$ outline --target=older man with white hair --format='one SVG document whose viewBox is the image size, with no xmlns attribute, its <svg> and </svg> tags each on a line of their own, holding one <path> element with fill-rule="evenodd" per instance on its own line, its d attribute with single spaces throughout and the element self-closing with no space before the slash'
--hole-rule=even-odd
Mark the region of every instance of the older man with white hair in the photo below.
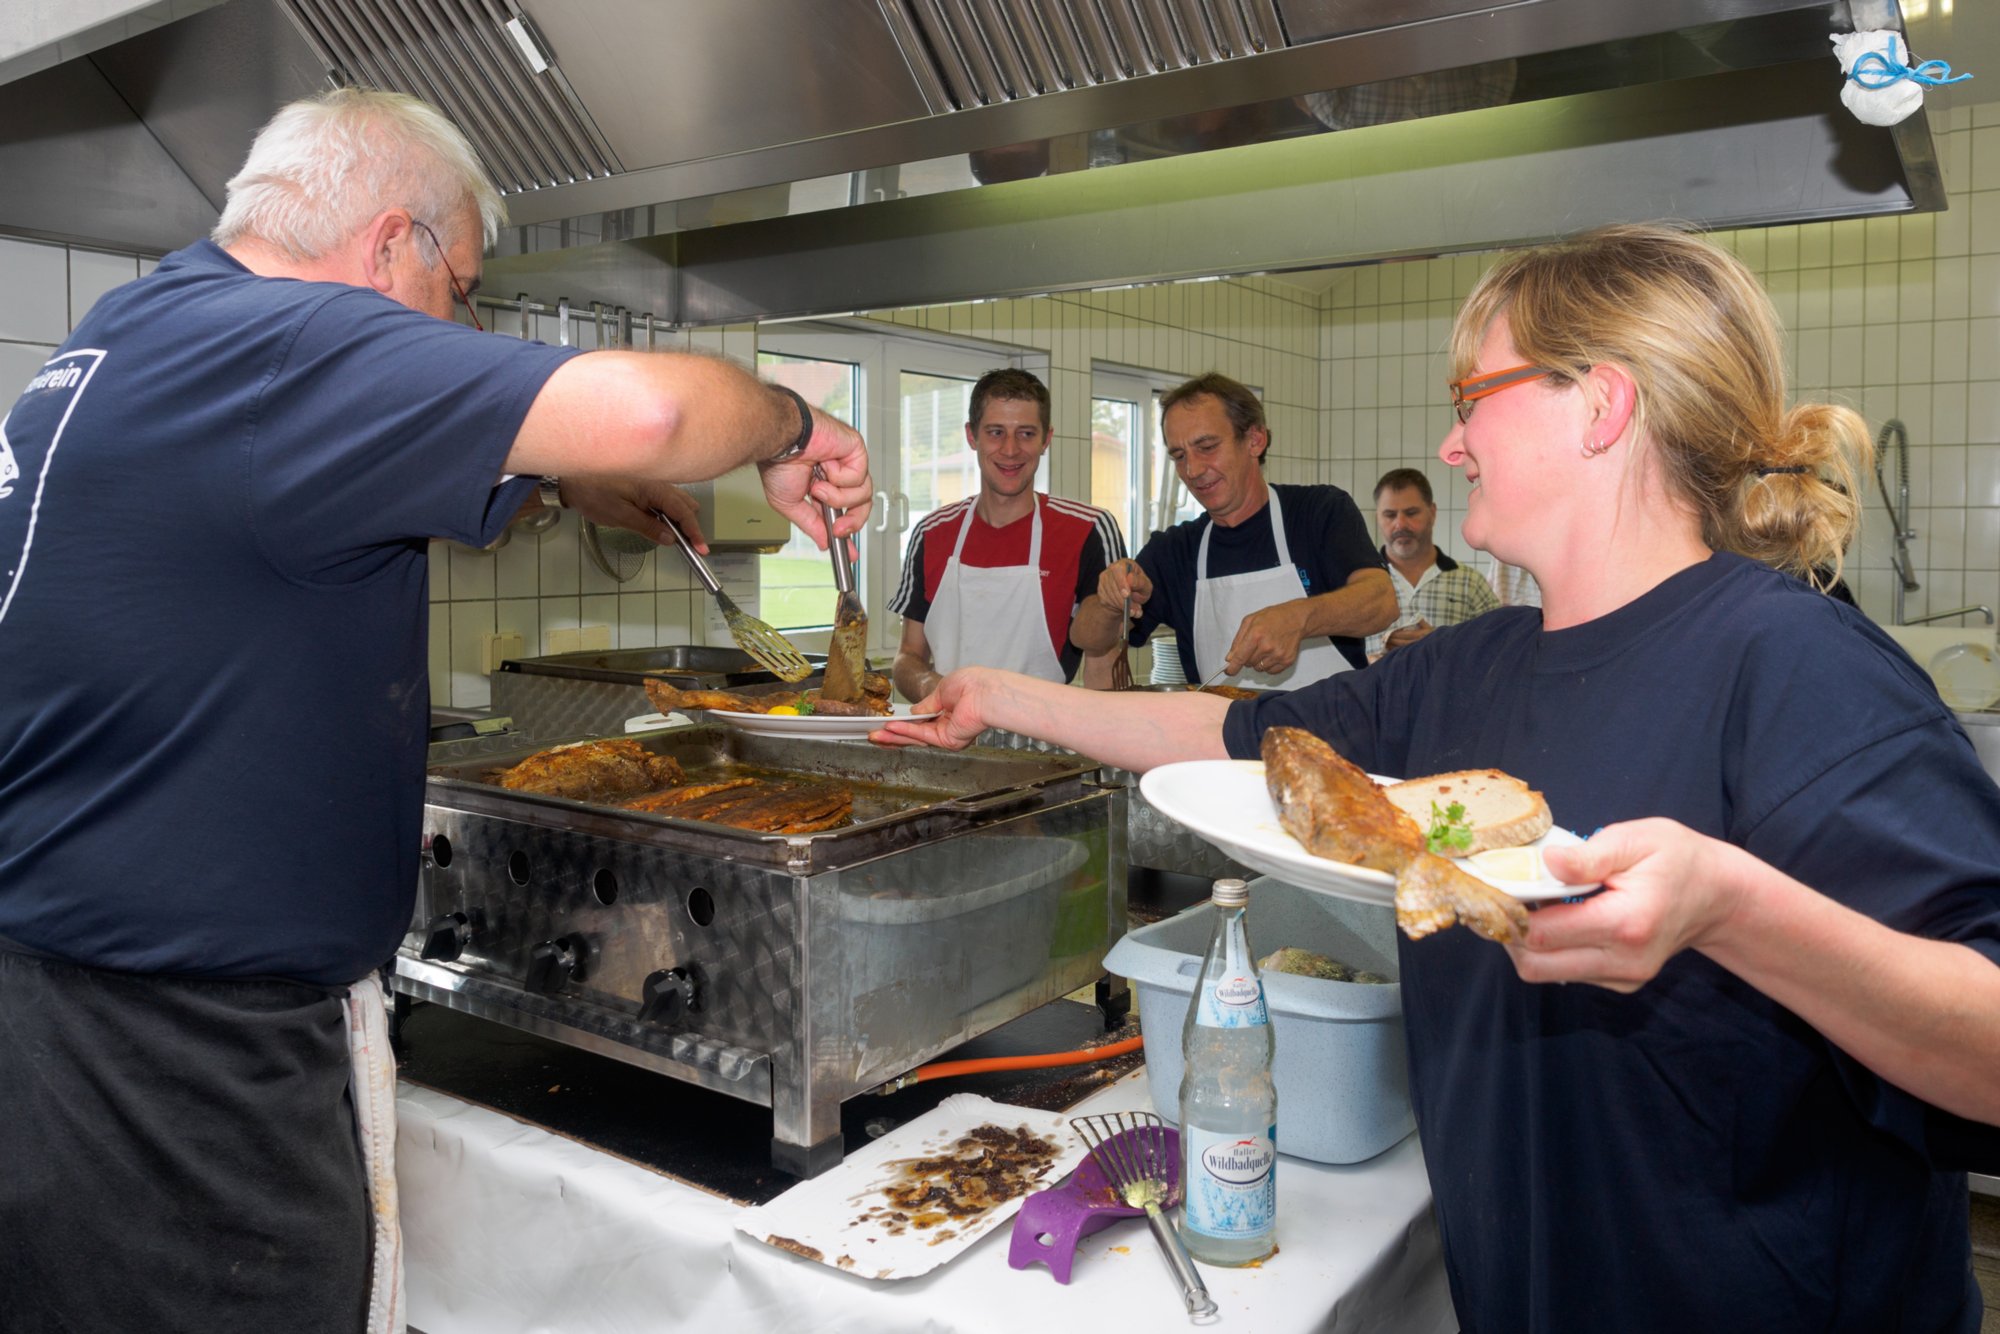
<svg viewBox="0 0 2000 1334">
<path fill-rule="evenodd" d="M 854 432 L 725 361 L 687 355 L 554 348 L 450 323 L 455 301 L 468 304 L 502 205 L 461 134 L 431 108 L 404 96 L 346 90 L 285 107 L 256 138 L 214 233 L 99 301 L 4 419 L 20 478 L 0 505 L 0 1001 L 0 1322 L 10 1331 L 354 1331 L 400 1328 L 388 1071 L 376 974 L 409 925 L 418 868 L 427 713 L 427 538 L 486 545 L 543 485 L 596 520 L 668 536 L 653 511 L 692 516 L 678 483 L 757 463 L 772 506 L 825 542 L 815 501 L 846 508 L 837 536 L 864 523 L 871 491 L 865 446 Z"/>
</svg>

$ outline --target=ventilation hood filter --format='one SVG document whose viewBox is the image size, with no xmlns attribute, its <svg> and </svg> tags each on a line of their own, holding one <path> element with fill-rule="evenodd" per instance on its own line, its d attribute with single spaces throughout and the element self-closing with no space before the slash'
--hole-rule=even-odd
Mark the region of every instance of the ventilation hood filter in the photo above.
<svg viewBox="0 0 2000 1334">
<path fill-rule="evenodd" d="M 510 5 L 491 0 L 279 0 L 326 67 L 332 81 L 406 92 L 433 104 L 465 132 L 505 195 L 603 178 L 623 169 L 550 55 L 530 20 Z"/>
</svg>

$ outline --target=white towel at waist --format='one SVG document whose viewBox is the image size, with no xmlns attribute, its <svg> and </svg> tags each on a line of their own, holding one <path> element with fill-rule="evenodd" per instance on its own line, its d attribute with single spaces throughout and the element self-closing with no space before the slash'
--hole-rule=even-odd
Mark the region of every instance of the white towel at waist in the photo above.
<svg viewBox="0 0 2000 1334">
<path fill-rule="evenodd" d="M 351 986 L 346 1006 L 352 1074 L 353 1100 L 369 1186 L 373 1236 L 367 1334 L 402 1334 L 405 1328 L 402 1247 L 394 1156 L 396 1137 L 395 1071 L 381 982 L 372 974 Z"/>
</svg>

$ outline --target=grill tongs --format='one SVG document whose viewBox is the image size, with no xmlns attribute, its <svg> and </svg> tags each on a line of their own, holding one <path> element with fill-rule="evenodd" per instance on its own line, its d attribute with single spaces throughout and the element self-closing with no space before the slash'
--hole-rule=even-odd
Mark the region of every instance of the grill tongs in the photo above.
<svg viewBox="0 0 2000 1334">
<path fill-rule="evenodd" d="M 821 501 L 820 508 L 826 528 L 837 595 L 836 609 L 821 692 L 821 699 L 846 703 L 859 703 L 864 699 L 863 680 L 867 670 L 866 655 L 867 615 L 855 590 L 855 574 L 846 538 L 834 537 L 835 509 Z"/>
</svg>

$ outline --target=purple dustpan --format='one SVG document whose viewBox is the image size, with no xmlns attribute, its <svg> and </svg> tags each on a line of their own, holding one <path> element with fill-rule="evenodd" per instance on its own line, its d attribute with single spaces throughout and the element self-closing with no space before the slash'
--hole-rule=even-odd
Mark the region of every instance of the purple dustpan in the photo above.
<svg viewBox="0 0 2000 1334">
<path fill-rule="evenodd" d="M 1076 1247 L 1081 1238 L 1103 1229 L 1119 1219 L 1144 1216 L 1145 1210 L 1125 1205 L 1092 1152 L 1060 1185 L 1026 1196 L 1014 1222 L 1008 1260 L 1011 1267 L 1022 1270 L 1038 1260 L 1046 1263 L 1057 1282 L 1069 1284 Z M 1174 1164 L 1179 1162 L 1178 1133 L 1166 1128 L 1165 1150 Z M 1178 1175 L 1164 1207 L 1171 1207 L 1179 1203 Z"/>
</svg>

